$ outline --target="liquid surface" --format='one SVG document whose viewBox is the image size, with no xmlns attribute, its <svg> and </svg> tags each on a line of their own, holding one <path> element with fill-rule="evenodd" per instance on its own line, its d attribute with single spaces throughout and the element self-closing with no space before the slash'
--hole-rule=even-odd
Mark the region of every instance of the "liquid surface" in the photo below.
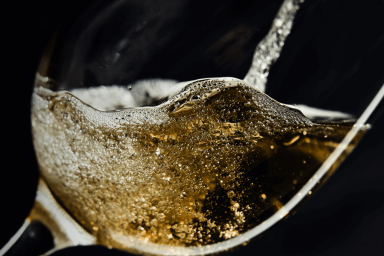
<svg viewBox="0 0 384 256">
<path fill-rule="evenodd" d="M 159 106 L 127 109 L 119 111 L 100 111 L 84 103 L 69 92 L 53 92 L 41 87 L 34 92 L 32 107 L 32 120 L 34 143 L 42 176 L 58 200 L 82 226 L 97 237 L 100 244 L 124 249 L 128 236 L 144 241 L 169 245 L 194 246 L 216 243 L 239 235 L 263 222 L 289 201 L 314 174 L 352 127 L 351 123 L 316 124 L 312 122 L 299 111 L 281 104 L 241 80 L 230 78 L 200 80 L 189 83 Z M 364 133 L 364 126 L 339 161 L 350 152 Z"/>
</svg>

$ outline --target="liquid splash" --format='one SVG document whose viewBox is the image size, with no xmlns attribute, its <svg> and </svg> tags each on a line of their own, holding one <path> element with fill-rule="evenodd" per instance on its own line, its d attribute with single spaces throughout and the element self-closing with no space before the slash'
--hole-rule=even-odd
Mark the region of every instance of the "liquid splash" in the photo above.
<svg viewBox="0 0 384 256">
<path fill-rule="evenodd" d="M 147 242 L 181 246 L 192 246 L 212 244 L 237 236 L 256 226 L 282 207 L 310 178 L 351 128 L 353 124 L 317 124 L 312 122 L 298 110 L 279 103 L 241 80 L 232 78 L 198 80 L 190 83 L 159 106 L 127 109 L 119 111 L 100 111 L 86 104 L 69 92 L 52 92 L 44 88 L 38 88 L 33 96 L 32 121 L 34 142 L 42 177 L 49 186 L 55 196 L 85 229 L 96 236 L 101 244 L 120 248 L 125 236 L 130 236 Z M 364 132 L 364 128 L 350 147 L 350 151 Z"/>
</svg>

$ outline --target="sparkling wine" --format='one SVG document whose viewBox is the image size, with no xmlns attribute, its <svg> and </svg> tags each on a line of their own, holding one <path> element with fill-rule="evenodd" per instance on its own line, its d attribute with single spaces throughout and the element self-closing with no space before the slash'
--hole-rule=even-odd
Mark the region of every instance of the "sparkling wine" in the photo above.
<svg viewBox="0 0 384 256">
<path fill-rule="evenodd" d="M 353 122 L 313 122 L 298 110 L 280 103 L 241 80 L 232 78 L 195 80 L 179 88 L 171 95 L 153 106 L 115 109 L 125 105 L 131 95 L 129 90 L 116 87 L 103 87 L 103 92 L 93 89 L 69 92 L 53 92 L 43 87 L 35 88 L 32 105 L 32 122 L 34 143 L 42 177 L 58 201 L 76 221 L 88 231 L 96 236 L 100 244 L 124 249 L 128 238 L 166 245 L 193 246 L 212 244 L 238 236 L 263 222 L 284 206 L 309 180 L 338 145 L 353 126 Z M 352 150 L 368 129 L 364 126 L 331 169 L 335 169 Z M 104 99 L 105 93 L 116 96 Z"/>
</svg>

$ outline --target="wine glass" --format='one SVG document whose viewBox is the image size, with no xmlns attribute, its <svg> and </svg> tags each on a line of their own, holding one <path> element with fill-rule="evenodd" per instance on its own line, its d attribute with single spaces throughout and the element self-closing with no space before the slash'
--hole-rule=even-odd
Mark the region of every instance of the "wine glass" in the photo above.
<svg viewBox="0 0 384 256">
<path fill-rule="evenodd" d="M 46 55 L 50 58 L 43 58 L 36 82 L 37 87 L 41 86 L 54 91 L 67 90 L 71 90 L 73 94 L 87 103 L 91 102 L 94 107 L 97 101 L 92 102 L 92 93 L 91 97 L 86 100 L 80 95 L 85 91 L 80 88 L 102 84 L 106 85 L 115 83 L 122 84 L 133 84 L 121 94 L 132 89 L 132 93 L 125 95 L 137 95 L 133 99 L 128 96 L 119 99 L 120 103 L 113 107 L 117 110 L 131 106 L 123 106 L 120 104 L 128 102 L 127 97 L 131 102 L 135 100 L 137 105 L 132 106 L 150 105 L 148 104 L 156 105 L 162 97 L 168 97 L 170 93 L 163 93 L 174 88 L 175 82 L 168 79 L 171 77 L 180 81 L 177 67 L 169 72 L 171 75 L 165 76 L 168 80 L 158 82 L 152 80 L 152 84 L 149 88 L 161 88 L 162 94 L 153 96 L 152 93 L 148 88 L 144 92 L 151 92 L 144 100 L 139 101 L 139 96 L 144 94 L 141 88 L 147 86 L 145 83 L 139 82 L 134 83 L 126 82 L 133 78 L 129 76 L 137 76 L 133 81 L 139 80 L 140 75 L 137 75 L 138 71 L 133 71 L 117 75 L 118 73 L 122 73 L 119 67 L 111 69 L 108 65 L 119 62 L 120 54 L 116 48 L 109 52 L 110 48 L 103 49 L 102 43 L 109 45 L 110 35 L 100 35 L 98 26 L 108 24 L 108 14 L 103 17 L 107 16 L 106 20 L 102 22 L 98 19 L 96 24 L 84 25 L 86 31 L 79 29 L 76 25 L 67 38 L 75 38 L 80 37 L 74 48 L 72 44 L 61 46 L 60 51 L 55 55 L 55 51 L 50 53 L 48 46 Z M 275 200 L 270 204 L 277 209 L 274 213 L 266 218 L 262 224 L 256 226 L 247 232 L 235 237 L 217 244 L 199 247 L 184 247 L 180 248 L 165 246 L 154 246 L 150 249 L 152 253 L 167 254 L 173 253 L 178 254 L 202 254 L 218 252 L 232 248 L 245 242 L 256 236 L 287 215 L 308 193 L 310 194 L 317 183 L 322 182 L 326 179 L 327 175 L 331 174 L 335 167 L 333 166 L 342 153 L 350 143 L 357 133 L 363 129 L 361 125 L 365 124 L 367 117 L 378 103 L 382 96 L 380 91 L 377 97 L 372 100 L 372 105 L 362 114 L 357 112 L 353 112 L 354 116 L 361 116 L 353 127 L 348 133 L 342 135 L 348 134 L 343 141 L 339 141 L 336 148 L 323 164 L 321 168 L 314 173 L 311 179 L 305 181 L 300 189 L 294 190 L 296 194 L 283 204 L 279 200 Z M 287 36 L 290 28 L 289 22 L 293 20 L 293 16 L 287 15 L 287 10 L 295 8 L 298 2 L 285 1 L 285 8 L 280 9 L 280 13 L 284 13 L 286 16 L 279 16 L 275 18 L 273 26 L 269 35 L 273 35 L 272 31 L 283 36 L 278 39 L 267 35 L 264 41 L 269 54 L 265 55 L 262 42 L 254 55 L 254 59 L 251 68 L 244 78 L 246 85 L 263 91 L 266 79 L 268 75 L 270 65 L 277 59 L 280 53 L 282 45 L 280 42 L 285 42 L 284 30 L 288 30 Z M 351 112 L 344 112 L 326 111 L 311 107 L 298 105 L 293 107 L 299 108 L 305 115 L 318 123 L 325 123 L 329 124 L 337 121 L 337 125 L 340 125 L 339 119 L 346 119 L 351 118 Z M 69 238 L 75 238 L 69 241 L 74 244 L 79 241 L 80 243 L 89 244 L 95 243 L 94 236 L 88 235 L 89 231 L 78 225 L 69 215 L 57 222 L 64 227 L 70 227 L 72 224 L 74 232 L 66 231 Z M 38 194 L 37 201 L 41 203 L 45 200 L 55 200 L 50 194 L 48 187 L 41 181 Z M 146 243 L 140 246 L 140 242 L 134 241 L 136 248 L 128 248 L 128 249 L 148 252 L 146 247 L 148 247 Z M 149 21 L 144 21 L 139 24 L 128 24 L 135 27 L 136 31 L 140 31 Z M 98 7 L 96 3 L 90 10 L 87 15 L 100 17 L 98 12 L 94 11 Z M 226 85 L 234 81 L 237 83 L 243 83 L 237 80 L 221 79 L 212 81 L 222 82 Z M 92 45 L 88 50 L 89 42 L 93 36 L 101 43 Z M 296 135 L 284 143 L 293 144 L 298 140 Z M 131 66 L 130 59 L 121 66 L 127 70 Z M 113 45 L 113 47 L 123 47 L 127 40 L 119 40 L 119 45 Z M 48 69 L 49 65 L 54 66 L 51 71 L 53 75 L 44 74 Z M 267 195 L 263 193 L 258 196 L 260 201 L 266 200 Z M 87 21 L 95 22 L 85 15 L 81 22 Z M 191 83 L 186 83 L 175 86 L 179 89 Z M 274 53 L 271 50 L 276 42 L 279 43 Z M 311 102 L 311 106 L 322 106 L 315 102 Z M 117 10 L 113 8 L 122 7 L 117 5 L 110 7 L 110 10 Z M 303 102 L 295 98 L 292 102 L 297 103 Z M 343 125 L 350 128 L 349 123 L 344 121 Z M 63 56 L 63 51 L 73 57 Z M 134 48 L 133 54 L 141 52 Z M 113 19 L 109 25 L 114 28 Z M 99 231 L 96 225 L 92 231 Z M 88 53 L 82 52 L 84 46 Z M 107 110 L 101 104 L 100 109 Z M 50 201 L 51 207 L 60 207 L 60 205 L 53 206 Z M 35 211 L 35 218 L 39 219 L 38 215 Z M 269 56 L 270 58 L 261 59 L 266 56 Z M 191 77 L 191 73 L 184 76 Z M 116 79 L 120 79 L 120 82 L 115 82 Z M 272 43 L 267 40 L 272 38 Z M 63 203 L 63 198 L 58 197 Z M 279 33 L 280 28 L 284 32 Z M 61 165 L 61 163 L 53 163 L 57 165 Z M 52 65 L 52 63 L 59 63 L 56 65 Z M 150 29 L 148 33 L 153 33 Z M 343 108 L 333 108 L 338 110 Z M 115 99 L 119 96 L 114 95 Z M 164 57 L 159 59 L 163 61 Z M 61 223 L 59 221 L 68 221 Z M 52 212 L 56 211 L 51 208 Z M 261 64 L 257 62 L 261 60 Z M 104 73 L 99 70 L 104 70 Z M 150 72 L 148 71 L 140 71 L 143 72 Z M 161 86 L 156 85 L 161 83 Z M 109 32 L 113 35 L 115 33 Z M 66 209 L 70 212 L 72 210 Z M 117 39 L 112 41 L 116 42 Z M 103 89 L 101 86 L 99 89 Z M 40 93 L 41 95 L 45 92 Z"/>
</svg>

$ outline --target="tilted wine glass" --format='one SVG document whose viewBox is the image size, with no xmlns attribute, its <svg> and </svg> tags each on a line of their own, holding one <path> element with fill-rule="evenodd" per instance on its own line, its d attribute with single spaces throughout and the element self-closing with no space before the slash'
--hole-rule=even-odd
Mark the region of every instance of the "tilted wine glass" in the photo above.
<svg viewBox="0 0 384 256">
<path fill-rule="evenodd" d="M 357 143 L 367 128 L 365 124 L 368 116 L 383 95 L 381 91 L 357 122 L 351 122 L 349 114 L 321 110 L 305 106 L 290 106 L 279 103 L 263 93 L 270 66 L 279 56 L 300 1 L 285 1 L 279 11 L 268 34 L 258 45 L 251 68 L 243 80 L 232 78 L 208 78 L 182 83 L 159 79 L 138 82 L 129 87 L 115 86 L 84 89 L 73 89 L 69 92 L 51 90 L 54 80 L 38 73 L 32 107 L 33 128 L 35 147 L 41 171 L 41 177 L 35 206 L 29 218 L 39 220 L 50 228 L 55 238 L 56 249 L 74 245 L 100 244 L 133 252 L 172 255 L 197 255 L 221 252 L 242 244 L 255 237 L 283 218 L 330 175 Z M 316 118 L 329 119 L 321 124 L 310 120 Z M 149 104 L 156 105 L 151 107 L 140 107 Z M 345 120 L 336 122 L 332 118 Z"/>
</svg>

